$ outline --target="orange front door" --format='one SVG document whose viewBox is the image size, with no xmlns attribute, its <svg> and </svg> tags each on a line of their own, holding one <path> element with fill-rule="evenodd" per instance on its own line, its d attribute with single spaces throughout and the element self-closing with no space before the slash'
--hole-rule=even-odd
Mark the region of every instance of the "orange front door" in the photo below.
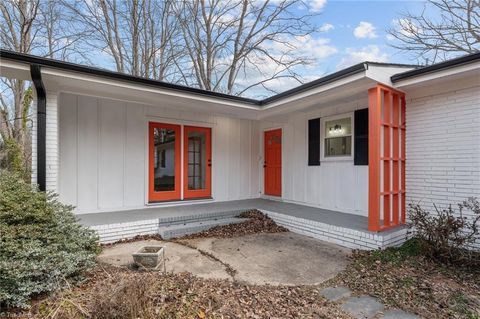
<svg viewBox="0 0 480 319">
<path fill-rule="evenodd" d="M 211 168 L 212 164 L 211 159 L 211 129 L 202 127 L 184 126 L 184 199 L 195 198 L 207 198 L 211 197 Z"/>
<path fill-rule="evenodd" d="M 181 199 L 181 125 L 176 125 L 150 122 L 149 125 L 149 202 L 172 200 L 177 200 Z"/>
<path fill-rule="evenodd" d="M 264 132 L 264 148 L 265 156 L 264 167 L 265 189 L 265 195 L 281 196 L 281 186 L 282 180 L 281 176 L 282 166 L 282 146 L 281 148 L 282 140 L 282 132 L 280 128 L 275 130 L 267 131 Z"/>
</svg>

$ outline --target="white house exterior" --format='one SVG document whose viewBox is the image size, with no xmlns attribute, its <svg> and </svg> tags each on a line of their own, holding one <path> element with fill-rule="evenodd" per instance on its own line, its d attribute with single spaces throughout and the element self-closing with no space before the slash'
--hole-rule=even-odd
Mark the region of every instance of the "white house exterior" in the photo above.
<svg viewBox="0 0 480 319">
<path fill-rule="evenodd" d="M 480 53 L 422 68 L 405 65 L 365 62 L 262 101 L 233 97 L 129 76 L 116 73 L 1 50 L 1 75 L 29 80 L 37 76 L 36 88 L 42 90 L 38 83 L 42 82 L 45 95 L 46 114 L 44 143 L 33 143 L 33 182 L 58 193 L 62 202 L 73 205 L 77 214 L 108 213 L 114 214 L 134 210 L 263 198 L 357 216 L 364 216 L 370 232 L 389 231 L 403 225 L 408 204 L 419 203 L 424 206 L 456 204 L 471 196 L 480 197 Z M 37 141 L 37 129 L 40 121 L 35 120 L 33 134 Z M 45 147 L 45 156 L 38 152 L 38 147 Z M 37 154 L 44 158 L 39 166 Z M 31 71 L 33 64 L 39 71 Z"/>
</svg>

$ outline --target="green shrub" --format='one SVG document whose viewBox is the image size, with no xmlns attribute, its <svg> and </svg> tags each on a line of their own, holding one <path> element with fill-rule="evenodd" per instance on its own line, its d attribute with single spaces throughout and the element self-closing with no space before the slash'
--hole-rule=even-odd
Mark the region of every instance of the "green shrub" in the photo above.
<svg viewBox="0 0 480 319">
<path fill-rule="evenodd" d="M 77 223 L 77 219 L 72 212 L 73 207 L 61 204 L 55 194 L 36 191 L 17 174 L 0 170 L 0 307 L 28 307 L 28 301 L 32 296 L 52 291 L 60 287 L 69 280 L 80 279 L 82 271 L 94 265 L 96 256 L 100 250 L 97 237 L 94 232 Z"/>
<path fill-rule="evenodd" d="M 435 210 L 434 214 L 427 211 L 418 205 L 410 205 L 409 214 L 409 226 L 414 229 L 415 236 L 419 241 L 423 253 L 429 257 L 448 263 L 455 263 L 464 265 L 473 264 L 473 265 L 480 264 L 480 252 L 474 248 L 475 243 L 480 240 L 480 202 L 475 198 L 471 198 L 459 204 L 457 213 L 451 205 L 444 209 L 439 209 L 434 204 Z M 465 216 L 464 211 L 472 212 L 470 217 Z"/>
</svg>

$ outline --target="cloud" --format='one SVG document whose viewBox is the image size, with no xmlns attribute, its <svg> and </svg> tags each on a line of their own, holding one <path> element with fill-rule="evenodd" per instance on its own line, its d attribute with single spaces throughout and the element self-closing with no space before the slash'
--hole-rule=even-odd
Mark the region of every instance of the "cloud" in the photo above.
<svg viewBox="0 0 480 319">
<path fill-rule="evenodd" d="M 388 59 L 388 54 L 382 53 L 379 46 L 375 45 L 370 45 L 365 47 L 359 48 L 347 48 L 346 51 L 347 56 L 343 58 L 340 62 L 337 67 L 338 69 L 342 69 L 355 64 L 367 61 L 378 62 L 386 62 Z"/>
<path fill-rule="evenodd" d="M 363 21 L 361 21 L 358 26 L 354 29 L 354 36 L 357 38 L 368 38 L 370 39 L 378 37 L 375 31 L 375 28 L 372 23 Z"/>
<path fill-rule="evenodd" d="M 307 2 L 310 10 L 312 12 L 318 12 L 322 11 L 325 6 L 327 2 L 327 0 L 311 0 Z"/>
<path fill-rule="evenodd" d="M 326 38 L 315 38 L 309 35 L 306 36 L 296 37 L 294 41 L 296 46 L 301 54 L 316 59 L 324 59 L 338 52 L 337 48 L 330 44 L 330 39 Z"/>
<path fill-rule="evenodd" d="M 280 43 L 271 41 L 262 45 L 263 49 L 269 52 L 270 55 L 280 60 L 285 60 L 286 58 L 303 57 L 311 63 L 306 65 L 300 64 L 292 69 L 305 81 L 311 80 L 318 77 L 318 65 L 321 61 L 339 52 L 337 48 L 331 44 L 330 39 L 305 35 L 307 36 L 287 37 L 282 38 Z M 245 73 L 240 73 L 236 83 L 239 88 L 264 80 L 279 72 L 281 69 L 275 62 L 265 57 L 252 56 L 246 64 Z M 295 79 L 286 77 L 282 77 L 277 79 L 269 81 L 265 84 L 269 89 L 281 92 L 299 85 L 300 83 Z M 245 96 L 262 97 L 271 93 L 264 91 L 261 85 L 246 92 Z M 280 75 L 285 76 L 289 72 L 284 72 Z"/>
<path fill-rule="evenodd" d="M 271 42 L 267 45 L 264 45 L 264 48 L 273 54 L 280 54 L 280 52 L 286 53 L 290 52 L 298 56 L 304 56 L 310 59 L 324 59 L 338 52 L 337 48 L 331 44 L 331 40 L 327 38 L 316 38 L 310 35 L 306 35 L 304 36 L 288 37 L 281 39 L 281 42 Z"/>
<path fill-rule="evenodd" d="M 330 31 L 334 29 L 334 26 L 332 24 L 328 23 L 324 23 L 319 29 L 320 32 L 326 32 Z"/>
<path fill-rule="evenodd" d="M 387 33 L 386 38 L 388 41 L 392 41 L 396 39 L 395 38 L 393 35 L 389 34 L 388 35 Z"/>
</svg>

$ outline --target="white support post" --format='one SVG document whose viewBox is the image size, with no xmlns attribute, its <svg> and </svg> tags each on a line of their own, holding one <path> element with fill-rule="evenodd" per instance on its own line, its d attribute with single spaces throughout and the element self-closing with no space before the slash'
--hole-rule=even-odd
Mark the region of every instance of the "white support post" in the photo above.
<svg viewBox="0 0 480 319">
<path fill-rule="evenodd" d="M 58 92 L 47 92 L 46 101 L 46 174 L 46 191 L 53 191 L 58 193 L 59 158 L 59 127 L 58 119 L 59 115 L 58 108 Z"/>
</svg>

